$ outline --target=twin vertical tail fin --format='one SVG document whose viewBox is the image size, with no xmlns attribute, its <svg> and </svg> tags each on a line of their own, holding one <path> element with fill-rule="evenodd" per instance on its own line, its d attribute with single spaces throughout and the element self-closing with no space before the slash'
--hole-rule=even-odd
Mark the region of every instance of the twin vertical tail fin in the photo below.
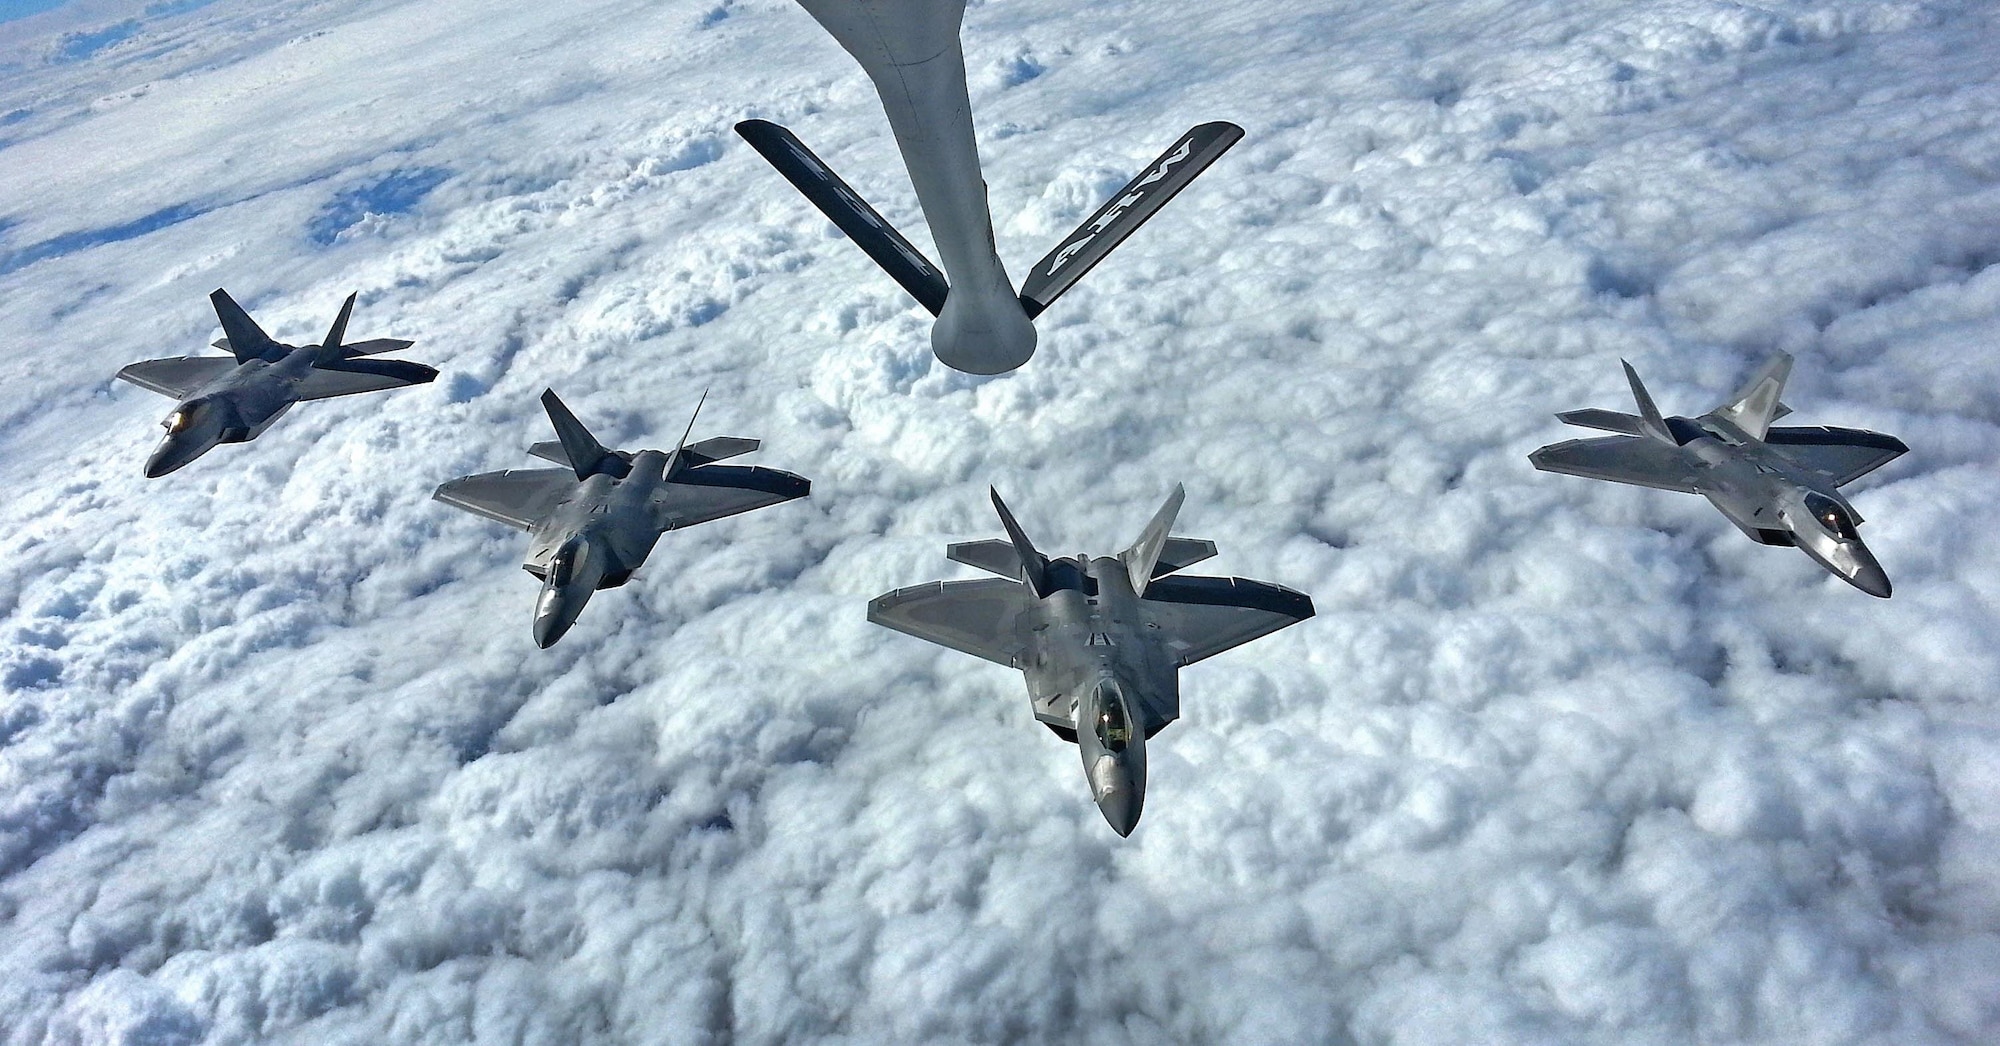
<svg viewBox="0 0 2000 1046">
<path fill-rule="evenodd" d="M 734 130 L 859 247 L 934 316 L 941 312 L 949 290 L 945 275 L 785 127 L 763 120 L 746 120 L 737 124 Z"/>
<path fill-rule="evenodd" d="M 1643 435 L 1672 444 L 1677 443 L 1653 400 L 1634 369 L 1629 363 L 1621 360 L 1627 378 L 1640 412 L 1640 425 Z"/>
<path fill-rule="evenodd" d="M 1034 319 L 1245 135 L 1241 126 L 1219 121 L 1194 126 L 1033 267 L 1021 286 L 1020 300 L 1029 318 Z"/>
<path fill-rule="evenodd" d="M 1730 421 L 1749 435 L 1758 439 L 1765 438 L 1772 422 L 1791 411 L 1779 400 L 1793 364 L 1793 357 L 1781 351 L 1767 362 L 1746 384 L 1729 403 L 1713 412 L 1718 416 Z"/>
<path fill-rule="evenodd" d="M 359 292 L 348 295 L 337 316 L 318 349 L 314 361 L 316 366 L 323 366 L 343 360 L 349 355 L 343 346 L 344 335 Z"/>
<path fill-rule="evenodd" d="M 281 347 L 263 331 L 224 289 L 218 288 L 211 293 L 210 298 L 231 351 L 240 363 L 271 357 Z"/>
<path fill-rule="evenodd" d="M 667 468 L 669 478 L 687 468 L 703 463 L 688 453 L 688 439 L 705 401 L 708 391 L 705 387 L 700 397 L 681 438 L 677 443 Z"/>
<path fill-rule="evenodd" d="M 1184 486 L 1177 484 L 1170 496 L 1149 522 L 1135 543 L 1120 553 L 1118 558 L 1125 566 L 1133 592 L 1143 596 L 1168 541 L 1170 531 L 1185 498 Z"/>
<path fill-rule="evenodd" d="M 562 450 L 579 481 L 603 472 L 621 479 L 630 469 L 630 465 L 622 456 L 600 444 L 551 389 L 544 389 L 542 402 L 557 433 Z"/>
<path fill-rule="evenodd" d="M 998 494 L 996 489 L 988 487 L 992 502 L 1020 562 L 1022 580 L 1034 589 L 1038 597 L 1047 597 L 1052 590 L 1048 575 L 1048 559 L 1036 549 Z"/>
</svg>

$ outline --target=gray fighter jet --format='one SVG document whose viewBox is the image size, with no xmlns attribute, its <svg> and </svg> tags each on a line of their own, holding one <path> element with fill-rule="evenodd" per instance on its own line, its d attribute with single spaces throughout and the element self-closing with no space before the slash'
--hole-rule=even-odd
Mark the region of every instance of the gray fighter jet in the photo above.
<svg viewBox="0 0 2000 1046">
<path fill-rule="evenodd" d="M 549 389 L 541 400 L 560 439 L 531 445 L 528 454 L 568 466 L 560 469 L 512 470 L 461 477 L 438 486 L 433 497 L 452 506 L 530 532 L 532 542 L 523 568 L 544 582 L 533 618 L 533 638 L 545 650 L 568 630 L 596 590 L 622 586 L 645 561 L 663 533 L 807 496 L 811 483 L 792 473 L 765 468 L 717 465 L 713 462 L 758 450 L 759 440 L 719 436 L 688 445 L 693 419 L 673 452 L 609 450 L 600 444 Z"/>
<path fill-rule="evenodd" d="M 869 621 L 1024 672 L 1034 716 L 1060 737 L 1078 745 L 1093 799 L 1116 833 L 1127 837 L 1141 816 L 1146 778 L 1145 742 L 1179 716 L 1178 669 L 1313 616 L 1311 598 L 1287 587 L 1236 578 L 1173 575 L 1217 553 L 1213 542 L 1168 536 L 1185 494 L 1179 486 L 1132 546 L 1114 557 L 1049 559 L 1035 548 L 995 491 L 991 499 L 1009 538 L 949 545 L 946 558 L 1001 575 L 1005 580 L 942 581 L 893 591 L 870 603 Z"/>
<path fill-rule="evenodd" d="M 1798 547 L 1827 570 L 1865 592 L 1884 599 L 1891 595 L 1890 581 L 1856 531 L 1862 519 L 1838 489 L 1908 451 L 1899 439 L 1863 430 L 1827 427 L 1771 427 L 1773 421 L 1791 412 L 1779 399 L 1794 360 L 1779 352 L 1727 404 L 1697 418 L 1662 417 L 1631 365 L 1625 363 L 1625 373 L 1641 413 L 1637 416 L 1595 408 L 1557 414 L 1562 422 L 1624 435 L 1567 441 L 1538 449 L 1529 458 L 1540 470 L 1703 495 L 1748 536 L 1767 545 Z"/>
<path fill-rule="evenodd" d="M 947 366 L 975 374 L 997 374 L 1018 368 L 1032 356 L 1037 340 L 1032 320 L 1240 138 L 1243 130 L 1223 121 L 1199 125 L 1187 133 L 1037 264 L 1017 294 L 996 250 L 972 121 L 959 33 L 966 0 L 798 0 L 802 5 L 858 62 L 875 85 L 944 266 L 942 273 L 784 127 L 758 119 L 737 124 L 736 131 L 937 319 L 932 330 L 933 353 Z"/>
<path fill-rule="evenodd" d="M 226 336 L 212 344 L 232 353 L 232 357 L 180 357 L 142 361 L 125 367 L 115 376 L 179 401 L 162 423 L 168 433 L 146 463 L 145 476 L 155 478 L 177 470 L 222 443 L 245 442 L 256 438 L 296 403 L 431 382 L 439 373 L 433 368 L 412 362 L 363 358 L 409 347 L 411 340 L 379 339 L 344 345 L 344 333 L 356 298 L 350 294 L 321 345 L 298 347 L 275 342 L 220 288 L 209 295 Z"/>
</svg>

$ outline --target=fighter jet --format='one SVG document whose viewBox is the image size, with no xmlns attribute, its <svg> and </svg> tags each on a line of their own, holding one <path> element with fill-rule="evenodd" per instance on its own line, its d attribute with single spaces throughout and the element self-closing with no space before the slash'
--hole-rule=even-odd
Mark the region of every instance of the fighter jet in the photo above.
<svg viewBox="0 0 2000 1046">
<path fill-rule="evenodd" d="M 273 341 L 222 288 L 209 295 L 226 336 L 212 343 L 234 357 L 179 357 L 143 361 L 126 366 L 115 376 L 179 401 L 162 423 L 168 433 L 145 464 L 145 476 L 155 478 L 177 470 L 220 444 L 246 442 L 256 438 L 296 403 L 431 382 L 439 373 L 433 368 L 412 362 L 362 358 L 409 347 L 413 341 L 385 338 L 344 345 L 342 340 L 357 296 L 350 294 L 321 345 L 297 347 Z"/>
<path fill-rule="evenodd" d="M 1663 417 L 1629 362 L 1623 368 L 1641 414 L 1637 416 L 1595 408 L 1559 414 L 1563 423 L 1624 434 L 1569 441 L 1541 448 L 1529 456 L 1540 470 L 1703 495 L 1745 534 L 1766 545 L 1798 547 L 1827 570 L 1865 592 L 1884 599 L 1891 595 L 1891 582 L 1856 531 L 1862 519 L 1838 489 L 1907 452 L 1907 446 L 1894 437 L 1857 429 L 1825 427 L 1772 427 L 1771 422 L 1792 412 L 1779 400 L 1794 359 L 1779 352 L 1727 404 L 1697 418 Z"/>
<path fill-rule="evenodd" d="M 1175 576 L 1178 572 L 1217 553 L 1212 541 L 1168 536 L 1185 494 L 1179 485 L 1133 545 L 1114 557 L 1046 558 L 1030 541 L 996 491 L 989 491 L 1008 539 L 951 544 L 946 558 L 1000 575 L 1003 579 L 940 581 L 890 592 L 870 603 L 869 621 L 1024 672 L 1034 717 L 1060 737 L 1078 746 L 1093 799 L 1114 832 L 1128 837 L 1140 817 L 1146 781 L 1145 742 L 1179 716 L 1178 669 L 1313 616 L 1311 598 L 1287 587 L 1230 577 Z"/>
<path fill-rule="evenodd" d="M 966 0 L 798 0 L 802 5 L 858 62 L 875 85 L 944 266 L 942 273 L 787 129 L 760 119 L 737 124 L 736 131 L 937 319 L 932 329 L 933 352 L 947 367 L 978 374 L 996 374 L 1019 368 L 1032 356 L 1037 340 L 1032 320 L 1244 135 L 1240 127 L 1220 121 L 1193 127 L 1034 267 L 1018 294 L 997 254 L 972 121 L 959 33 Z"/>
<path fill-rule="evenodd" d="M 523 568 L 543 582 L 533 617 L 533 638 L 544 650 L 566 634 L 596 590 L 623 586 L 645 561 L 663 533 L 808 496 L 810 481 L 791 473 L 766 468 L 717 465 L 713 462 L 757 451 L 759 440 L 719 436 L 688 445 L 694 418 L 673 452 L 607 450 L 575 417 L 550 389 L 541 398 L 559 440 L 531 445 L 528 454 L 568 466 L 560 469 L 509 470 L 457 478 L 435 489 L 435 500 L 531 533 L 531 545 Z"/>
</svg>

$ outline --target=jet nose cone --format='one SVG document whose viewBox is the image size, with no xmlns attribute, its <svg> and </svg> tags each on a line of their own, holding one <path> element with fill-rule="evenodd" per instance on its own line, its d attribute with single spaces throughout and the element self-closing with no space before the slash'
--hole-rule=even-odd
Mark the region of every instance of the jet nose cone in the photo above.
<svg viewBox="0 0 2000 1046">
<path fill-rule="evenodd" d="M 547 587 L 538 600 L 533 625 L 533 638 L 540 649 L 547 649 L 563 637 L 578 617 L 587 597 L 576 599 L 562 589 Z"/>
<path fill-rule="evenodd" d="M 192 461 L 198 454 L 187 453 L 187 448 L 177 441 L 170 438 L 162 442 L 149 457 L 144 468 L 144 476 L 149 479 L 155 479 L 177 470 Z"/>
<path fill-rule="evenodd" d="M 1870 558 L 1855 574 L 1847 579 L 1857 588 L 1873 596 L 1885 599 L 1891 597 L 1892 585 L 1884 570 Z"/>
<path fill-rule="evenodd" d="M 1098 799 L 1097 804 L 1106 821 L 1120 837 L 1129 837 L 1140 818 L 1141 804 L 1137 796 L 1129 790 L 1119 790 L 1108 794 Z"/>
<path fill-rule="evenodd" d="M 1107 822 L 1122 837 L 1129 836 L 1139 819 L 1143 803 L 1143 795 L 1128 772 L 1109 756 L 1103 756 L 1090 770 L 1093 798 Z"/>
<path fill-rule="evenodd" d="M 547 649 L 561 639 L 574 621 L 575 614 L 545 613 L 537 613 L 533 626 L 533 637 L 539 649 Z"/>
</svg>

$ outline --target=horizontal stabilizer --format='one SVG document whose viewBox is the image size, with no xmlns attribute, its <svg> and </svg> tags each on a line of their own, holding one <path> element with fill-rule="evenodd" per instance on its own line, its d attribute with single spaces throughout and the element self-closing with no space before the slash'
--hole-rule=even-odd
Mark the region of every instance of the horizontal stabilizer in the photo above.
<svg viewBox="0 0 2000 1046">
<path fill-rule="evenodd" d="M 1875 470 L 1907 452 L 1908 447 L 1898 438 L 1864 430 L 1827 427 L 1775 427 L 1768 430 L 1765 437 L 1766 444 L 1804 467 L 1831 478 L 1837 486 L 1843 486 Z"/>
<path fill-rule="evenodd" d="M 760 440 L 735 437 L 713 437 L 682 447 L 681 459 L 687 466 L 699 466 L 754 452 L 760 448 Z"/>
<path fill-rule="evenodd" d="M 1559 413 L 1555 416 L 1565 424 L 1634 436 L 1646 435 L 1643 419 L 1637 416 L 1609 410 L 1592 408 Z"/>
<path fill-rule="evenodd" d="M 859 247 L 934 316 L 941 313 L 949 290 L 945 275 L 785 127 L 763 120 L 746 120 L 737 124 L 734 130 Z"/>
<path fill-rule="evenodd" d="M 1217 547 L 1212 540 L 1169 537 L 1153 567 L 1151 577 L 1155 579 L 1167 576 L 1217 555 Z"/>
<path fill-rule="evenodd" d="M 409 348 L 416 343 L 406 339 L 382 338 L 344 344 L 343 349 L 347 356 L 366 356 L 398 351 Z M 211 345 L 215 348 L 233 353 L 232 343 L 228 337 L 216 339 Z"/>
<path fill-rule="evenodd" d="M 544 441 L 532 444 L 527 451 L 530 456 L 567 466 L 571 463 L 561 441 Z M 633 456 L 629 451 L 614 450 L 609 452 L 629 464 Z"/>
<path fill-rule="evenodd" d="M 1155 161 L 1117 193 L 1048 255 L 1037 262 L 1021 286 L 1020 301 L 1031 320 L 1042 312 L 1241 138 L 1244 130 L 1228 122 L 1210 122 L 1190 129 Z"/>
<path fill-rule="evenodd" d="M 1021 560 L 1019 554 L 1009 541 L 997 539 L 982 540 L 949 544 L 946 549 L 946 557 L 951 560 L 996 574 L 1012 580 L 1021 580 Z"/>
<path fill-rule="evenodd" d="M 233 358 L 207 356 L 203 357 L 180 357 L 136 362 L 120 370 L 116 377 L 152 391 L 177 399 L 185 399 L 203 386 L 234 370 L 240 364 Z"/>
</svg>

